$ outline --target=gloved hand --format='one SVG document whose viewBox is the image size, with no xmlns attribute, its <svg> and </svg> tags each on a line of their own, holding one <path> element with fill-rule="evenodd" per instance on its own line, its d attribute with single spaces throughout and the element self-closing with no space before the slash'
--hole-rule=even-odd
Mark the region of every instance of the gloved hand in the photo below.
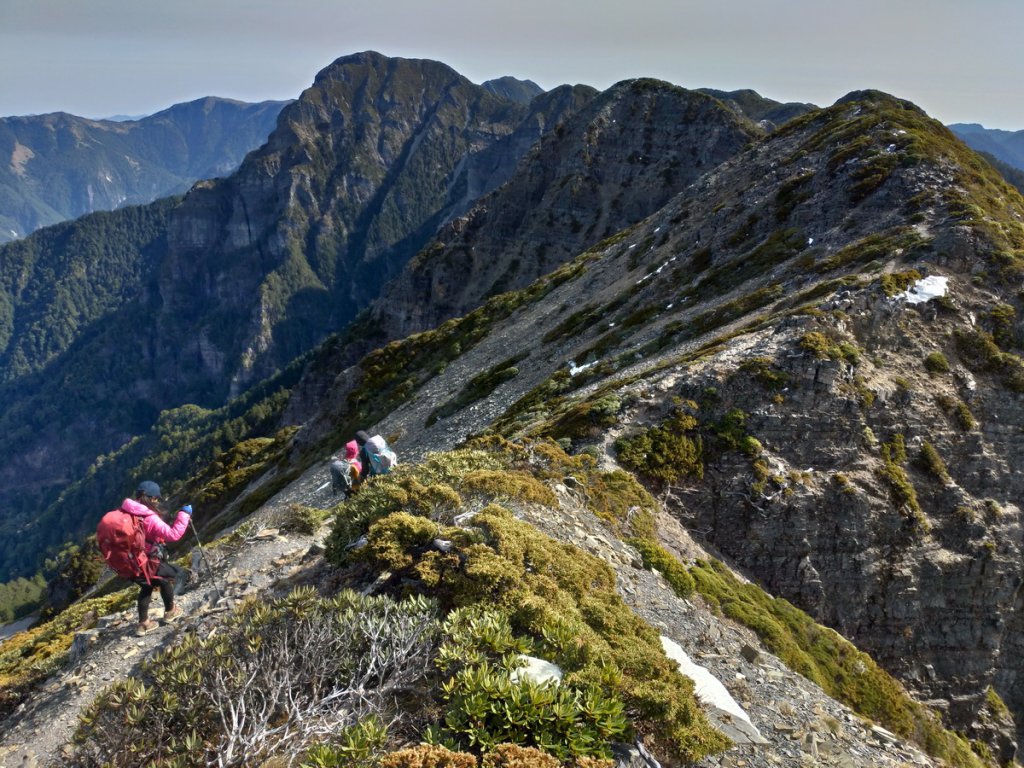
<svg viewBox="0 0 1024 768">
<path fill-rule="evenodd" d="M 187 514 L 187 515 L 191 515 L 193 511 L 191 505 L 185 505 L 181 507 L 181 511 Z"/>
</svg>

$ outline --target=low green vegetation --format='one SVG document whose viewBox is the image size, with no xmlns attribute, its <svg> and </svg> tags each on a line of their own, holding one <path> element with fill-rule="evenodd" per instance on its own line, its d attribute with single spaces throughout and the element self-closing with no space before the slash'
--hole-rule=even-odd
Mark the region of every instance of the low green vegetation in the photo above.
<svg viewBox="0 0 1024 768">
<path fill-rule="evenodd" d="M 943 728 L 940 717 L 934 712 L 912 700 L 900 684 L 877 665 L 873 660 L 835 632 L 814 622 L 811 618 L 784 599 L 771 597 L 756 585 L 740 583 L 719 561 L 699 562 L 689 570 L 698 592 L 707 602 L 727 616 L 754 630 L 771 651 L 780 657 L 786 665 L 814 682 L 833 697 L 896 733 L 917 743 L 930 754 L 957 766 L 980 768 L 986 764 L 973 753 L 965 739 Z"/>
<path fill-rule="evenodd" d="M 640 553 L 644 568 L 656 571 L 661 574 L 672 587 L 675 593 L 681 597 L 688 598 L 693 594 L 696 588 L 696 582 L 689 570 L 675 557 L 652 538 L 636 537 L 629 539 L 629 543 Z"/>
<path fill-rule="evenodd" d="M 0 623 L 6 623 L 30 614 L 39 604 L 45 591 L 46 582 L 42 574 L 37 574 L 33 578 L 29 579 L 22 577 L 0 584 Z"/>
<path fill-rule="evenodd" d="M 889 441 L 881 444 L 882 467 L 878 470 L 880 475 L 888 484 L 893 500 L 901 512 L 914 522 L 915 527 L 920 533 L 928 530 L 928 524 L 918 500 L 916 491 L 904 468 L 907 458 L 903 435 L 896 433 Z"/>
<path fill-rule="evenodd" d="M 936 351 L 928 354 L 924 359 L 924 367 L 928 372 L 937 374 L 949 372 L 950 368 L 948 360 L 945 355 L 941 352 Z"/>
<path fill-rule="evenodd" d="M 947 395 L 937 395 L 936 401 L 941 409 L 947 414 L 952 415 L 956 421 L 958 427 L 963 431 L 971 431 L 977 428 L 978 424 L 973 414 L 967 404 L 957 398 Z"/>
<path fill-rule="evenodd" d="M 1016 310 L 1012 305 L 1001 303 L 994 306 L 988 313 L 988 321 L 992 328 L 992 334 L 995 341 L 1001 348 L 1011 348 L 1019 345 L 1016 330 Z"/>
<path fill-rule="evenodd" d="M 987 372 L 998 376 L 1003 386 L 1014 392 L 1024 392 L 1024 359 L 1015 354 L 1002 351 L 991 334 L 977 329 L 958 329 L 954 334 L 958 352 L 965 365 L 974 372 Z"/>
<path fill-rule="evenodd" d="M 855 264 L 866 264 L 878 260 L 888 260 L 898 256 L 906 258 L 926 247 L 927 242 L 913 227 L 898 227 L 872 234 L 839 250 L 818 262 L 814 268 L 819 274 Z"/>
<path fill-rule="evenodd" d="M 360 713 L 372 713 L 389 722 L 399 696 L 410 706 L 424 696 L 429 662 L 435 652 L 439 630 L 434 603 L 418 596 L 398 602 L 385 597 L 364 597 L 347 590 L 330 599 L 318 597 L 312 589 L 302 588 L 277 601 L 252 600 L 244 604 L 219 631 L 204 638 L 192 633 L 141 666 L 139 673 L 105 689 L 82 716 L 75 740 L 78 745 L 75 764 L 84 766 L 205 765 L 212 763 L 228 766 L 261 764 L 280 754 L 295 755 L 320 745 L 325 733 L 338 733 L 338 748 L 352 747 L 352 729 L 360 726 Z"/>
<path fill-rule="evenodd" d="M 792 380 L 790 375 L 776 367 L 775 362 L 772 358 L 764 357 L 753 357 L 746 360 L 740 365 L 739 370 L 751 376 L 766 389 L 776 391 L 787 387 Z"/>
<path fill-rule="evenodd" d="M 891 298 L 903 293 L 918 281 L 921 280 L 921 274 L 916 270 L 912 269 L 901 272 L 889 272 L 882 275 L 880 279 L 880 284 L 882 289 L 886 296 Z"/>
<path fill-rule="evenodd" d="M 755 459 L 762 451 L 762 444 L 754 437 L 746 432 L 746 413 L 740 409 L 734 407 L 724 414 L 712 427 L 714 434 L 726 449 L 740 452 Z"/>
<path fill-rule="evenodd" d="M 47 678 L 66 663 L 75 633 L 94 627 L 98 617 L 127 608 L 134 602 L 138 589 L 130 588 L 104 596 L 80 601 L 50 620 L 5 640 L 0 647 L 0 717 L 6 717 Z"/>
<path fill-rule="evenodd" d="M 704 474 L 702 438 L 698 431 L 699 423 L 695 415 L 698 409 L 697 403 L 690 402 L 675 408 L 670 416 L 661 424 L 634 435 L 621 438 L 615 443 L 619 461 L 626 468 L 666 484 L 675 483 L 684 478 L 701 481 Z"/>
<path fill-rule="evenodd" d="M 579 439 L 597 437 L 605 430 L 618 422 L 618 416 L 623 404 L 622 399 L 616 394 L 600 394 L 569 407 L 555 419 L 549 428 L 543 430 L 542 435 L 557 438 Z"/>
<path fill-rule="evenodd" d="M 639 491 L 596 469 L 589 456 L 569 457 L 551 442 L 512 444 L 492 439 L 461 450 L 431 457 L 423 464 L 381 478 L 338 509 L 338 522 L 328 545 L 327 557 L 342 567 L 367 567 L 371 573 L 389 573 L 387 587 L 402 594 L 425 593 L 438 599 L 443 613 L 459 607 L 473 612 L 485 605 L 518 642 L 525 642 L 565 671 L 564 685 L 575 696 L 590 696 L 610 713 L 622 711 L 631 729 L 663 754 L 677 761 L 690 761 L 723 748 L 727 742 L 704 721 L 687 682 L 664 656 L 656 633 L 637 619 L 616 595 L 614 573 L 602 562 L 567 545 L 558 544 L 513 517 L 509 510 L 523 504 L 558 503 L 533 482 L 572 475 L 577 486 L 595 490 L 594 498 L 610 519 L 626 519 Z M 447 527 L 453 515 L 461 509 L 478 509 L 470 528 Z M 446 736 L 442 726 L 438 736 L 470 745 L 462 724 Z M 345 546 L 360 532 L 366 532 L 367 544 L 351 551 Z M 468 723 L 461 697 L 451 723 Z M 578 749 L 566 738 L 544 750 Z M 490 679 L 484 689 L 505 691 L 502 682 Z M 491 700 L 476 683 L 466 680 L 481 697 Z M 448 540 L 450 546 L 434 548 L 434 539 Z M 500 733 L 505 726 L 491 724 L 486 732 Z M 498 663 L 491 657 L 487 672 L 493 675 Z M 457 680 L 451 694 L 466 694 Z M 600 739 L 595 739 L 595 754 L 601 754 Z"/>
<path fill-rule="evenodd" d="M 803 335 L 799 342 L 800 346 L 814 357 L 820 360 L 831 360 L 855 364 L 859 361 L 860 351 L 856 345 L 844 339 L 837 338 L 828 332 L 812 331 Z"/>
<path fill-rule="evenodd" d="M 952 481 L 945 463 L 933 445 L 927 441 L 923 441 L 921 447 L 919 458 L 919 462 L 923 468 L 929 472 L 941 482 L 946 485 Z"/>
</svg>

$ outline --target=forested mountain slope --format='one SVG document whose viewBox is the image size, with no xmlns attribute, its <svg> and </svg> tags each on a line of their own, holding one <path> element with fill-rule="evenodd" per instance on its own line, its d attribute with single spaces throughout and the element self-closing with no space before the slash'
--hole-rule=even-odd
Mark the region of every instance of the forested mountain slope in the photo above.
<svg viewBox="0 0 1024 768">
<path fill-rule="evenodd" d="M 366 53 L 342 58 L 320 73 L 312 87 L 284 109 L 271 139 L 228 178 L 198 183 L 185 198 L 83 219 L 3 247 L 0 256 L 4 278 L 0 354 L 4 401 L 0 486 L 4 527 L 23 532 L 2 559 L 4 572 L 32 572 L 39 561 L 24 556 L 87 529 L 60 491 L 83 476 L 91 463 L 153 427 L 160 412 L 190 404 L 197 413 L 216 408 L 288 365 L 331 333 L 343 328 L 441 225 L 508 178 L 519 159 L 540 136 L 594 95 L 593 88 L 568 86 L 541 94 L 528 105 L 496 96 L 438 62 L 397 59 Z M 180 415 L 171 421 L 192 424 L 195 419 Z M 64 503 L 62 513 L 46 512 Z"/>
<path fill-rule="evenodd" d="M 64 113 L 0 118 L 0 170 L 0 243 L 27 236 L 39 228 L 94 212 L 143 203 L 184 192 L 196 181 L 226 174 L 236 169 L 246 153 L 265 142 L 285 102 L 272 101 L 250 104 L 224 99 L 210 97 L 176 105 L 148 117 L 129 121 L 91 120 Z"/>
</svg>

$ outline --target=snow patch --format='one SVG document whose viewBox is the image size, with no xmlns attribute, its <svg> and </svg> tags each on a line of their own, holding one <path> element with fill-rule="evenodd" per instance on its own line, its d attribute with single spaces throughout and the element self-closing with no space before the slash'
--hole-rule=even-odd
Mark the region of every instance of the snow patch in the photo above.
<svg viewBox="0 0 1024 768">
<path fill-rule="evenodd" d="M 568 363 L 570 377 L 573 377 L 582 372 L 598 364 L 599 361 L 594 361 L 580 366 L 576 366 L 575 362 L 570 360 Z"/>
<path fill-rule="evenodd" d="M 746 723 L 756 730 L 747 714 L 718 679 L 705 668 L 694 663 L 680 646 L 669 638 L 661 635 L 661 642 L 666 655 L 678 664 L 679 671 L 694 682 L 695 693 L 701 702 L 715 707 Z"/>
<path fill-rule="evenodd" d="M 933 299 L 946 296 L 948 291 L 948 278 L 939 276 L 928 276 L 917 281 L 906 291 L 898 297 L 905 299 L 908 304 L 914 304 L 925 303 Z"/>
<path fill-rule="evenodd" d="M 509 679 L 514 683 L 529 681 L 541 685 L 552 681 L 556 684 L 560 683 L 563 675 L 562 671 L 557 665 L 539 658 L 521 654 L 518 658 L 524 665 L 513 670 Z"/>
</svg>

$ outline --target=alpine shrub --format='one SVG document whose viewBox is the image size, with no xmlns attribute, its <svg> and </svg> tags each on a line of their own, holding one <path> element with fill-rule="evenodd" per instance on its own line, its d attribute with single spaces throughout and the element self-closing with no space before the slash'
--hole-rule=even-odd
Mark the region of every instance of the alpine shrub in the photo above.
<svg viewBox="0 0 1024 768">
<path fill-rule="evenodd" d="M 420 685 L 429 672 L 438 628 L 435 605 L 422 597 L 399 602 L 383 597 L 365 597 L 346 591 L 327 601 L 306 587 L 269 603 L 253 601 L 243 604 L 222 630 L 203 639 L 192 635 L 142 665 L 139 675 L 114 684 L 100 695 L 82 717 L 75 739 L 79 746 L 75 765 L 125 767 L 170 764 L 185 766 L 237 766 L 258 764 L 273 756 L 296 757 L 312 749 L 311 760 L 368 752 L 383 741 L 379 726 L 366 718 L 379 713 L 394 722 L 394 695 Z M 338 734 L 335 742 L 323 744 L 324 733 Z"/>
</svg>

